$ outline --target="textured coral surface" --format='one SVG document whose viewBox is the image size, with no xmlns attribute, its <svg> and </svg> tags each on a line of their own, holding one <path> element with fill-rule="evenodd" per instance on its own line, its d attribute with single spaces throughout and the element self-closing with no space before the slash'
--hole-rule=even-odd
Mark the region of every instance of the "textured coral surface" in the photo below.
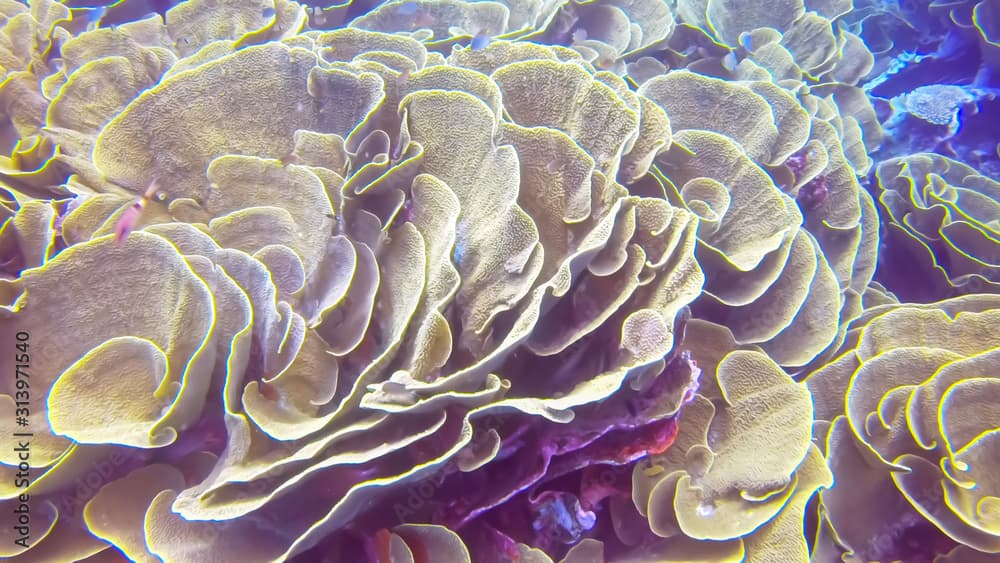
<svg viewBox="0 0 1000 563">
<path fill-rule="evenodd" d="M 1000 82 L 1000 2 L 855 0 L 368 0 L 302 4 L 289 0 L 0 0 L 0 347 L 0 559 L 19 562 L 392 563 L 914 562 L 969 563 L 1000 561 Z"/>
</svg>

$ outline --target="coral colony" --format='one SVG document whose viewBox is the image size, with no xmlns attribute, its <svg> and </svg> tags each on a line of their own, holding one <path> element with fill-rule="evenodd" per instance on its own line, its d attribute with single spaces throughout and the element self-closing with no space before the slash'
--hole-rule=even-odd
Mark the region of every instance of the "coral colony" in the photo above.
<svg viewBox="0 0 1000 563">
<path fill-rule="evenodd" d="M 280 0 L 0 0 L 0 390 L 0 560 L 18 562 L 337 563 L 1000 562 L 1000 1 L 674 0 L 362 0 L 317 4 Z"/>
</svg>

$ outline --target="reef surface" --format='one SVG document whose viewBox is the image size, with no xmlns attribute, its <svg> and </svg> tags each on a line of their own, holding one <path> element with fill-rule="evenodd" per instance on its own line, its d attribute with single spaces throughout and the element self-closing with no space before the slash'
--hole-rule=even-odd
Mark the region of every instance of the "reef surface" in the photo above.
<svg viewBox="0 0 1000 563">
<path fill-rule="evenodd" d="M 0 559 L 20 562 L 363 563 L 1000 562 L 1000 2 L 993 0 L 412 0 L 299 3 L 288 0 L 0 0 L 0 347 Z"/>
</svg>

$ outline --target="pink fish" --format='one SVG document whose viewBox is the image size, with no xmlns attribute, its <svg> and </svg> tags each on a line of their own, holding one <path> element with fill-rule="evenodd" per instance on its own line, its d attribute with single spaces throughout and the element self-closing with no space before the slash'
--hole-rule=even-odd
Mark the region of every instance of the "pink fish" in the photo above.
<svg viewBox="0 0 1000 563">
<path fill-rule="evenodd" d="M 382 528 L 376 532 L 374 540 L 375 550 L 378 563 L 392 563 L 391 548 L 391 532 L 387 529 Z"/>
<path fill-rule="evenodd" d="M 611 56 L 603 55 L 597 58 L 594 62 L 594 66 L 598 69 L 605 70 L 609 69 L 613 67 L 616 61 L 616 59 Z"/>
<path fill-rule="evenodd" d="M 157 188 L 157 182 L 154 180 L 150 185 L 146 192 L 130 207 L 122 214 L 116 223 L 114 231 L 116 243 L 120 245 L 124 242 L 135 227 L 144 209 L 150 200 L 156 194 Z"/>
</svg>

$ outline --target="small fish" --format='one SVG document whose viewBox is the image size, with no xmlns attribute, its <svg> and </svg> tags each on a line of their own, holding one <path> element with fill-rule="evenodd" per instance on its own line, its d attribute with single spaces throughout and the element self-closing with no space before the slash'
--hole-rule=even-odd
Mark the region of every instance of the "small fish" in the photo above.
<svg viewBox="0 0 1000 563">
<path fill-rule="evenodd" d="M 689 57 L 697 52 L 698 46 L 695 44 L 690 44 L 682 50 L 677 52 L 680 55 L 685 58 Z"/>
<path fill-rule="evenodd" d="M 451 257 L 454 264 L 459 265 L 462 261 L 464 257 L 465 251 L 464 244 L 456 240 L 453 248 Z"/>
<path fill-rule="evenodd" d="M 481 30 L 473 37 L 470 43 L 470 48 L 474 51 L 478 51 L 482 50 L 486 47 L 491 43 L 492 39 L 489 35 L 485 30 Z"/>
<path fill-rule="evenodd" d="M 737 66 L 739 61 L 736 56 L 735 51 L 731 51 L 723 57 L 721 62 L 723 67 L 730 72 L 734 71 Z"/>
<path fill-rule="evenodd" d="M 605 70 L 613 67 L 616 62 L 614 58 L 610 56 L 602 55 L 595 60 L 593 64 L 597 69 Z"/>
<path fill-rule="evenodd" d="M 144 209 L 148 203 L 154 196 L 157 190 L 157 182 L 154 180 L 144 194 L 130 207 L 123 213 L 116 223 L 114 231 L 116 244 L 122 245 L 135 227 Z"/>
</svg>

